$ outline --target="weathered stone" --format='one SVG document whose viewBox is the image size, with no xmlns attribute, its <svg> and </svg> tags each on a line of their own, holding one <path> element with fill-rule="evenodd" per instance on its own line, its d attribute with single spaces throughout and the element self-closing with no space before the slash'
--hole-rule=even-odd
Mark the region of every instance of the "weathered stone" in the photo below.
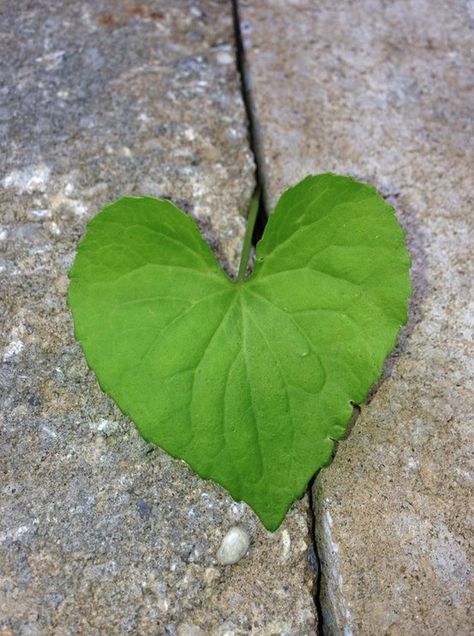
<svg viewBox="0 0 474 636">
<path fill-rule="evenodd" d="M 465 2 L 410 2 L 406 0 L 341 3 L 308 0 L 241 2 L 242 25 L 264 177 L 270 207 L 283 189 L 310 173 L 333 171 L 351 174 L 376 185 L 397 210 L 413 259 L 414 295 L 408 325 L 386 367 L 382 383 L 373 399 L 364 406 L 348 440 L 341 443 L 331 467 L 320 472 L 314 491 L 317 512 L 316 531 L 322 567 L 322 604 L 326 634 L 391 634 L 472 634 L 469 612 L 469 533 L 466 512 L 469 507 L 469 429 L 474 409 L 468 357 L 472 327 L 469 323 L 469 288 L 473 281 L 472 248 L 473 136 L 472 17 Z"/>
<path fill-rule="evenodd" d="M 296 504 L 279 532 L 268 534 L 245 505 L 235 503 L 221 488 L 198 478 L 186 466 L 143 442 L 128 421 L 100 390 L 73 337 L 72 320 L 66 305 L 67 273 L 87 220 L 108 202 L 124 194 L 148 194 L 171 198 L 195 216 L 227 268 L 236 269 L 245 224 L 244 216 L 254 185 L 254 170 L 237 73 L 230 6 L 217 1 L 195 2 L 188 0 L 140 4 L 126 0 L 99 0 L 95 2 L 3 1 L 0 37 L 3 81 L 0 90 L 0 173 L 2 321 L 0 528 L 0 631 L 4 634 L 172 634 L 314 633 L 315 615 L 306 560 L 309 542 L 304 504 Z M 253 540 L 248 556 L 233 567 L 223 568 L 215 561 L 218 548 L 229 527 L 239 524 Z"/>
</svg>

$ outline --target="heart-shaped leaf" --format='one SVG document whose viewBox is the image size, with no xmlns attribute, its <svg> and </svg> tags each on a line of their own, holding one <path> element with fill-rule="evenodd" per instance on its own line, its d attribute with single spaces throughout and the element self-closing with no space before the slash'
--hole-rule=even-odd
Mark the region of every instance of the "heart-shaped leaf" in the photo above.
<svg viewBox="0 0 474 636">
<path fill-rule="evenodd" d="M 405 323 L 410 290 L 409 262 L 402 231 L 391 208 L 373 188 L 347 177 L 326 174 L 307 178 L 283 194 L 257 247 L 255 269 L 247 280 L 231 281 L 220 267 L 193 220 L 167 201 L 148 198 L 123 198 L 102 210 L 90 223 L 71 270 L 69 300 L 74 316 L 76 335 L 102 387 L 134 421 L 143 437 L 190 464 L 201 477 L 219 482 L 235 499 L 247 501 L 270 531 L 278 527 L 292 502 L 302 495 L 311 476 L 330 459 L 334 442 L 344 435 L 355 402 L 360 404 L 381 372 L 384 359 L 393 348 L 400 325 Z"/>
</svg>

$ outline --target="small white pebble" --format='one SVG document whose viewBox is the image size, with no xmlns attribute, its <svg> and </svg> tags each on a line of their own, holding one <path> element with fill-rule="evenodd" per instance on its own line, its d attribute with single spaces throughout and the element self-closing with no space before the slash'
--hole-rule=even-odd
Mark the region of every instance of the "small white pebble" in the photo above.
<svg viewBox="0 0 474 636">
<path fill-rule="evenodd" d="M 46 192 L 47 184 L 49 180 L 51 171 L 49 167 L 41 163 L 41 164 L 29 166 L 21 170 L 14 170 L 5 176 L 2 182 L 5 189 L 13 188 L 22 193 Z"/>
<path fill-rule="evenodd" d="M 60 228 L 59 227 L 55 222 L 51 222 L 49 225 L 49 229 L 52 234 L 58 236 L 61 234 Z"/>
<path fill-rule="evenodd" d="M 281 537 L 282 546 L 281 555 L 281 560 L 285 562 L 288 558 L 290 553 L 291 545 L 291 538 L 289 532 L 285 528 L 282 532 Z"/>
<path fill-rule="evenodd" d="M 217 552 L 217 558 L 218 562 L 224 565 L 236 564 L 248 551 L 250 543 L 249 537 L 246 531 L 237 526 L 232 526 L 223 539 L 220 547 Z"/>
<path fill-rule="evenodd" d="M 3 357 L 3 361 L 5 362 L 20 353 L 24 347 L 24 343 L 20 340 L 13 340 L 6 348 Z"/>
<path fill-rule="evenodd" d="M 71 199 L 67 201 L 67 204 L 72 211 L 77 215 L 82 215 L 86 213 L 87 209 L 85 205 L 84 205 L 82 201 Z"/>
<path fill-rule="evenodd" d="M 42 218 L 49 217 L 50 215 L 50 210 L 46 208 L 41 208 L 43 209 L 32 209 L 31 212 L 32 215 L 37 218 Z"/>
<path fill-rule="evenodd" d="M 106 436 L 109 436 L 115 433 L 119 430 L 120 426 L 119 422 L 108 420 L 103 418 L 96 422 L 90 421 L 89 424 L 90 432 L 102 434 Z"/>
<path fill-rule="evenodd" d="M 223 65 L 227 65 L 232 64 L 235 62 L 235 57 L 231 54 L 227 52 L 223 51 L 221 51 L 217 53 L 216 58 L 218 63 Z"/>
</svg>

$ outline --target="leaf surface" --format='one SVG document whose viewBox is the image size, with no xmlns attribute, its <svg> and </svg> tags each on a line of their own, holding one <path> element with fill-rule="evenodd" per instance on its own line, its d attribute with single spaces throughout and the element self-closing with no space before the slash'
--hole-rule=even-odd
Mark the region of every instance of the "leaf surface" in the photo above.
<svg viewBox="0 0 474 636">
<path fill-rule="evenodd" d="M 148 198 L 123 198 L 104 209 L 89 224 L 70 273 L 69 301 L 74 317 L 76 335 L 102 387 L 134 421 L 143 437 L 188 463 L 201 477 L 219 482 L 237 500 L 247 501 L 270 531 L 278 528 L 292 502 L 302 495 L 312 475 L 331 458 L 334 442 L 344 436 L 355 403 L 361 403 L 381 371 L 385 357 L 393 349 L 400 326 L 406 322 L 410 264 L 400 227 L 390 206 L 369 186 L 345 177 L 326 174 L 307 178 L 283 194 L 257 247 L 255 269 L 246 281 L 234 282 L 223 272 L 193 220 L 167 201 Z"/>
</svg>

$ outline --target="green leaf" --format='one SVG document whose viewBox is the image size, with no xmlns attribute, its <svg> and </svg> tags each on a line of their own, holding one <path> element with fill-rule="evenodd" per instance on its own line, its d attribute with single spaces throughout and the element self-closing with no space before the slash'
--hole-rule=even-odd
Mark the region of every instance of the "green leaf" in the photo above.
<svg viewBox="0 0 474 636">
<path fill-rule="evenodd" d="M 269 530 L 276 530 L 292 502 L 302 495 L 312 475 L 330 460 L 334 443 L 344 435 L 355 403 L 361 403 L 382 369 L 384 359 L 394 346 L 399 327 L 406 322 L 410 264 L 400 227 L 390 206 L 369 186 L 345 177 L 326 174 L 307 178 L 283 194 L 257 247 L 255 271 L 245 280 L 231 281 L 222 270 L 193 220 L 169 202 L 150 198 L 123 198 L 102 210 L 90 223 L 71 270 L 69 300 L 74 318 L 76 335 L 101 386 L 134 421 L 143 437 L 188 463 L 201 477 L 219 482 L 237 500 L 246 500 Z"/>
</svg>

